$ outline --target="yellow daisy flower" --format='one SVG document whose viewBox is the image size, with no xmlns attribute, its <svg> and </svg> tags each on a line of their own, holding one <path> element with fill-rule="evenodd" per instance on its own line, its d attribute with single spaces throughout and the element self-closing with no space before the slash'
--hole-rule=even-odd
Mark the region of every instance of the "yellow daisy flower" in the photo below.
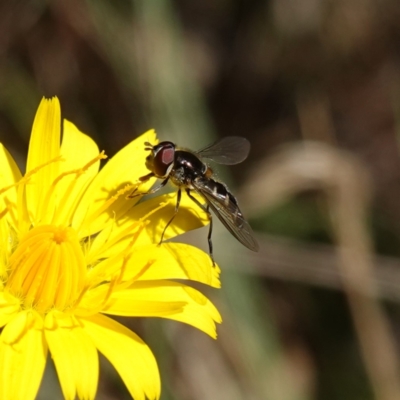
<svg viewBox="0 0 400 400">
<path fill-rule="evenodd" d="M 64 120 L 62 142 L 60 106 L 57 98 L 41 102 L 34 121 L 30 142 L 25 176 L 21 174 L 15 161 L 0 143 L 0 324 L 2 328 L 0 344 L 0 399 L 34 399 L 39 387 L 49 351 L 54 361 L 65 399 L 95 399 L 99 371 L 98 350 L 110 361 L 120 375 L 135 400 L 160 398 L 160 381 L 156 361 L 148 346 L 134 333 L 107 315 L 168 318 L 189 324 L 216 338 L 215 322 L 220 322 L 220 315 L 210 301 L 198 291 L 181 282 L 188 279 L 219 288 L 219 268 L 212 268 L 209 256 L 195 247 L 178 243 L 157 244 L 163 228 L 173 212 L 175 195 L 164 195 L 136 204 L 140 198 L 127 199 L 127 195 L 138 185 L 139 177 L 146 175 L 144 141 L 156 143 L 155 131 L 149 131 L 125 147 L 99 171 L 100 160 L 105 158 L 93 140 L 79 131 L 72 123 Z M 206 215 L 188 199 L 184 197 L 180 213 L 165 234 L 167 239 L 208 223 Z M 141 191 L 147 191 L 153 182 L 142 184 Z"/>
</svg>

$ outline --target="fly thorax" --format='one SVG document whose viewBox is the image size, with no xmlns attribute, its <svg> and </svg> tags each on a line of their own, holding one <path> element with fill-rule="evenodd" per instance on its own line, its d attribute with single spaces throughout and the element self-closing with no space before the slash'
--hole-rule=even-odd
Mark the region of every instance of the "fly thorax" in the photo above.
<svg viewBox="0 0 400 400">
<path fill-rule="evenodd" d="M 187 185 L 187 177 L 185 171 L 186 170 L 182 167 L 178 167 L 180 168 L 174 168 L 174 169 L 170 171 L 170 181 L 174 184 L 178 186 L 183 186 Z"/>
</svg>

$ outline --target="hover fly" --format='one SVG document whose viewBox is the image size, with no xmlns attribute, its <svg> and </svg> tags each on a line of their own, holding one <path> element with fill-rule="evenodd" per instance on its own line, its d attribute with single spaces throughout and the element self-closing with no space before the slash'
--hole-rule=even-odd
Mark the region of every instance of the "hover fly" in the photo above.
<svg viewBox="0 0 400 400">
<path fill-rule="evenodd" d="M 258 245 L 250 226 L 244 218 L 237 201 L 225 184 L 214 179 L 212 170 L 204 160 L 210 160 L 218 164 L 231 165 L 238 164 L 247 158 L 250 148 L 250 144 L 247 139 L 240 137 L 226 137 L 197 152 L 177 147 L 173 142 L 165 141 L 153 146 L 149 142 L 145 142 L 145 149 L 150 152 L 146 159 L 146 166 L 150 173 L 140 178 L 141 183 L 155 177 L 163 181 L 144 195 L 154 193 L 164 187 L 169 180 L 178 187 L 177 200 L 174 213 L 164 229 L 161 237 L 160 244 L 166 230 L 173 220 L 178 212 L 180 204 L 182 190 L 184 189 L 191 200 L 206 212 L 210 220 L 210 225 L 208 235 L 209 252 L 214 266 L 212 239 L 211 238 L 213 224 L 210 208 L 232 235 L 245 246 L 251 250 L 258 251 Z M 190 192 L 194 191 L 203 197 L 206 202 L 203 206 Z M 127 197 L 134 197 L 140 194 L 133 193 Z"/>
</svg>

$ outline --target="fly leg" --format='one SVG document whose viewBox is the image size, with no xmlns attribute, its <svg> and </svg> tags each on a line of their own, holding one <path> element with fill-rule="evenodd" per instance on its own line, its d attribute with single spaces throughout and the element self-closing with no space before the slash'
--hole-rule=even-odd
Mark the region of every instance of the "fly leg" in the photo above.
<svg viewBox="0 0 400 400">
<path fill-rule="evenodd" d="M 179 188 L 177 194 L 177 199 L 175 207 L 174 213 L 166 225 L 162 233 L 159 245 L 162 243 L 165 232 L 168 227 L 172 222 L 176 216 L 178 212 L 180 204 L 181 198 L 181 188 Z"/>
<path fill-rule="evenodd" d="M 187 194 L 190 199 L 203 210 L 207 213 L 210 222 L 208 235 L 207 238 L 209 247 L 209 251 L 210 257 L 212 261 L 212 265 L 215 266 L 215 263 L 213 255 L 212 233 L 213 226 L 213 222 L 212 215 L 209 210 L 209 206 L 208 204 L 205 208 L 203 204 L 202 204 L 194 197 L 190 194 L 190 189 L 186 189 Z"/>
<path fill-rule="evenodd" d="M 215 261 L 213 255 L 212 233 L 213 225 L 213 221 L 211 213 L 209 211 L 209 205 L 207 205 L 205 211 L 207 212 L 210 222 L 209 226 L 209 230 L 207 238 L 208 241 L 210 258 L 211 258 L 213 267 L 215 266 Z"/>
<path fill-rule="evenodd" d="M 169 177 L 164 180 L 157 186 L 156 186 L 149 191 L 144 193 L 136 193 L 136 192 L 138 188 L 136 188 L 126 197 L 129 198 L 133 198 L 139 196 L 147 195 L 155 193 L 166 185 L 169 179 Z M 146 182 L 151 178 L 155 176 L 154 173 L 148 173 L 150 174 L 144 176 L 138 179 L 143 183 Z"/>
</svg>

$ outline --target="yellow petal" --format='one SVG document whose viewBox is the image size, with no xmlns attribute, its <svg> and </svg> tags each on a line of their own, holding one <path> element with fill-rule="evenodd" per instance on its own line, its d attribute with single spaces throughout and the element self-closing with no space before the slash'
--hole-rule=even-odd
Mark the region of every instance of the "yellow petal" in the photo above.
<svg viewBox="0 0 400 400">
<path fill-rule="evenodd" d="M 97 173 L 101 162 L 96 158 L 99 154 L 99 149 L 95 142 L 88 136 L 79 131 L 75 125 L 68 121 L 64 120 L 63 138 L 61 146 L 61 153 L 63 160 L 60 165 L 60 173 L 66 174 L 72 171 L 80 171 L 80 173 L 75 173 L 66 175 L 58 182 L 58 199 L 57 210 L 53 224 L 61 223 L 69 225 L 73 214 L 85 190 Z"/>
<path fill-rule="evenodd" d="M 110 159 L 93 181 L 83 197 L 73 219 L 73 227 L 81 231 L 81 236 L 88 236 L 101 230 L 108 223 L 118 219 L 127 212 L 129 208 L 139 200 L 139 196 L 130 200 L 125 198 L 133 189 L 125 190 L 130 185 L 138 183 L 139 178 L 149 173 L 145 165 L 145 159 L 148 153 L 144 148 L 144 142 L 148 141 L 154 143 L 156 135 L 153 129 L 140 136 L 125 147 Z M 148 190 L 154 181 L 154 179 L 140 186 L 144 190 Z M 103 210 L 102 207 L 106 201 L 113 201 L 109 207 Z M 114 202 L 113 196 L 118 196 Z"/>
<path fill-rule="evenodd" d="M 159 196 L 155 198 L 147 200 L 133 207 L 124 219 L 122 223 L 126 223 L 125 220 L 138 220 L 149 214 L 161 204 L 166 205 L 145 219 L 150 223 L 147 224 L 144 232 L 152 239 L 150 243 L 158 243 L 167 224 L 174 215 L 176 204 L 177 191 L 170 194 Z M 207 213 L 197 205 L 187 196 L 186 192 L 183 191 L 178 213 L 165 231 L 163 239 L 164 241 L 175 237 L 191 230 L 205 226 L 210 222 Z M 149 244 L 148 239 L 141 236 L 136 240 L 135 245 L 144 244 Z M 197 198 L 202 204 L 204 201 L 200 195 L 193 193 L 193 197 Z"/>
<path fill-rule="evenodd" d="M 187 300 L 187 304 L 182 311 L 166 316 L 166 318 L 185 323 L 195 327 L 213 338 L 216 338 L 216 327 L 215 323 L 221 323 L 222 319 L 217 309 L 206 297 L 196 290 L 187 286 L 186 287 L 182 286 L 182 290 L 184 290 L 185 294 Z"/>
<path fill-rule="evenodd" d="M 20 180 L 22 176 L 20 171 L 16 163 L 13 158 L 4 146 L 0 142 L 0 189 L 2 192 L 3 188 L 8 188 L 2 195 L 1 197 L 3 201 L 1 203 L 0 212 L 8 203 L 14 213 L 17 205 L 17 186 L 11 186 L 16 184 Z"/>
<path fill-rule="evenodd" d="M 2 291 L 0 294 L 0 327 L 2 327 L 16 317 L 20 310 L 20 304 L 18 300 L 12 296 Z"/>
<path fill-rule="evenodd" d="M 5 279 L 8 273 L 8 260 L 11 250 L 13 247 L 13 239 L 11 235 L 10 227 L 6 217 L 0 217 L 0 278 Z"/>
<path fill-rule="evenodd" d="M 151 260 L 151 267 L 143 270 L 143 272 L 138 279 L 143 280 L 172 279 L 185 279 L 196 281 L 218 288 L 220 287 L 219 275 L 220 271 L 218 265 L 213 266 L 209 255 L 203 251 L 193 246 L 180 243 L 165 243 L 160 246 L 156 245 L 151 245 L 135 248 L 133 253 L 127 264 L 124 276 L 124 280 L 128 280 L 138 275 L 141 270 Z"/>
<path fill-rule="evenodd" d="M 171 319 L 189 324 L 203 331 L 212 337 L 216 338 L 216 331 L 215 322 L 220 323 L 221 319 L 220 315 L 214 305 L 202 294 L 196 290 L 180 283 L 168 281 L 157 281 L 155 282 L 137 282 L 133 284 L 127 289 L 115 293 L 111 296 L 110 303 L 103 311 L 106 313 L 120 315 L 129 315 L 129 307 L 135 308 L 135 302 L 138 301 L 144 302 L 159 301 L 178 303 L 179 302 L 184 304 L 184 306 L 175 311 L 177 312 L 158 316 Z"/>
<path fill-rule="evenodd" d="M 27 162 L 27 172 L 31 171 L 48 163 L 48 164 L 32 175 L 26 189 L 27 193 L 27 205 L 30 213 L 35 223 L 40 222 L 45 223 L 50 221 L 53 215 L 55 204 L 55 196 L 50 196 L 50 198 L 46 198 L 53 182 L 58 174 L 59 166 L 59 162 L 53 162 L 59 157 L 60 149 L 61 113 L 59 101 L 56 97 L 51 99 L 43 99 L 40 104 L 34 120 L 29 147 Z"/>
<path fill-rule="evenodd" d="M 0 201 L 0 214 L 6 207 L 8 211 L 4 219 L 6 221 L 13 227 L 16 232 L 27 229 L 30 224 L 27 217 L 27 211 L 25 203 L 23 200 L 24 187 L 21 183 L 22 175 L 15 161 L 2 144 L 0 144 L 0 188 L 1 194 L 0 198 L 4 201 Z M 7 247 L 13 244 L 12 238 L 8 235 L 7 240 L 8 242 Z"/>
<path fill-rule="evenodd" d="M 168 302 L 161 300 L 152 299 L 150 295 L 144 294 L 140 290 L 136 291 L 119 289 L 114 289 L 111 299 L 107 297 L 110 290 L 109 284 L 107 283 L 90 290 L 86 293 L 75 312 L 75 315 L 84 316 L 93 315 L 95 310 L 98 312 L 104 312 L 108 314 L 123 316 L 148 317 L 151 316 L 166 316 L 181 310 L 185 304 L 179 301 L 174 301 Z"/>
<path fill-rule="evenodd" d="M 37 313 L 30 311 L 20 311 L 19 313 L 15 314 L 13 318 L 4 328 L 2 333 L 1 338 L 3 342 L 12 345 L 18 342 L 20 339 L 28 330 L 36 328 L 41 325 L 41 320 Z"/>
<path fill-rule="evenodd" d="M 176 193 L 159 196 L 145 201 L 136 205 L 127 212 L 125 216 L 107 227 L 96 236 L 87 255 L 87 260 L 89 264 L 98 259 L 108 257 L 113 254 L 123 251 L 132 241 L 135 236 L 135 246 L 154 243 L 159 243 L 162 234 L 168 222 L 174 214 L 176 203 Z M 164 241 L 191 230 L 199 228 L 209 223 L 208 215 L 190 199 L 185 192 L 183 193 L 178 214 L 176 216 L 165 232 L 164 237 Z M 142 218 L 146 223 L 138 236 L 136 236 L 132 226 Z M 193 195 L 197 198 L 201 201 L 200 195 Z M 206 239 L 207 234 L 206 231 L 204 234 Z"/>
<path fill-rule="evenodd" d="M 12 343 L 2 340 L 0 342 L 0 399 L 26 400 L 35 399 L 43 375 L 47 354 L 47 346 L 44 340 L 43 332 L 40 326 L 40 321 L 36 321 L 33 325 L 27 320 L 33 316 L 26 312 L 24 316 L 27 328 L 20 333 L 20 318 L 17 322 L 17 328 L 18 334 L 14 337 L 18 340 Z M 6 326 L 13 331 L 13 321 Z M 1 336 L 3 340 L 4 330 Z"/>
<path fill-rule="evenodd" d="M 78 323 L 71 318 L 63 318 L 62 314 L 50 313 L 46 316 L 45 325 L 45 336 L 56 367 L 64 397 L 68 399 L 74 400 L 77 394 L 80 399 L 94 399 L 96 394 L 99 370 L 99 363 L 97 350 L 92 341 Z"/>
<path fill-rule="evenodd" d="M 216 264 L 213 268 L 210 257 L 207 254 L 195 247 L 189 245 L 178 243 L 167 243 L 159 246 L 155 245 L 142 246 L 138 248 L 134 247 L 133 251 L 124 253 L 118 253 L 112 257 L 100 262 L 88 271 L 88 279 L 91 283 L 92 287 L 99 285 L 103 282 L 112 281 L 118 277 L 118 279 L 125 282 L 141 280 L 181 279 L 198 281 L 217 288 L 221 287 L 219 279 L 220 269 Z"/>
<path fill-rule="evenodd" d="M 154 356 L 146 344 L 135 334 L 124 326 L 113 320 L 103 315 L 98 314 L 89 318 L 82 318 L 80 320 L 85 330 L 90 336 L 93 342 L 98 349 L 111 363 L 120 375 L 132 397 L 136 400 L 151 400 L 158 399 L 160 395 L 160 379 L 157 365 Z"/>
<path fill-rule="evenodd" d="M 131 286 L 129 289 L 119 290 L 115 290 L 107 303 L 101 311 L 108 314 L 123 316 L 148 317 L 154 316 L 155 317 L 167 316 L 181 311 L 186 304 L 186 299 L 182 300 L 173 293 L 176 289 L 170 286 L 168 281 L 159 281 L 146 284 L 139 283 Z"/>
</svg>

